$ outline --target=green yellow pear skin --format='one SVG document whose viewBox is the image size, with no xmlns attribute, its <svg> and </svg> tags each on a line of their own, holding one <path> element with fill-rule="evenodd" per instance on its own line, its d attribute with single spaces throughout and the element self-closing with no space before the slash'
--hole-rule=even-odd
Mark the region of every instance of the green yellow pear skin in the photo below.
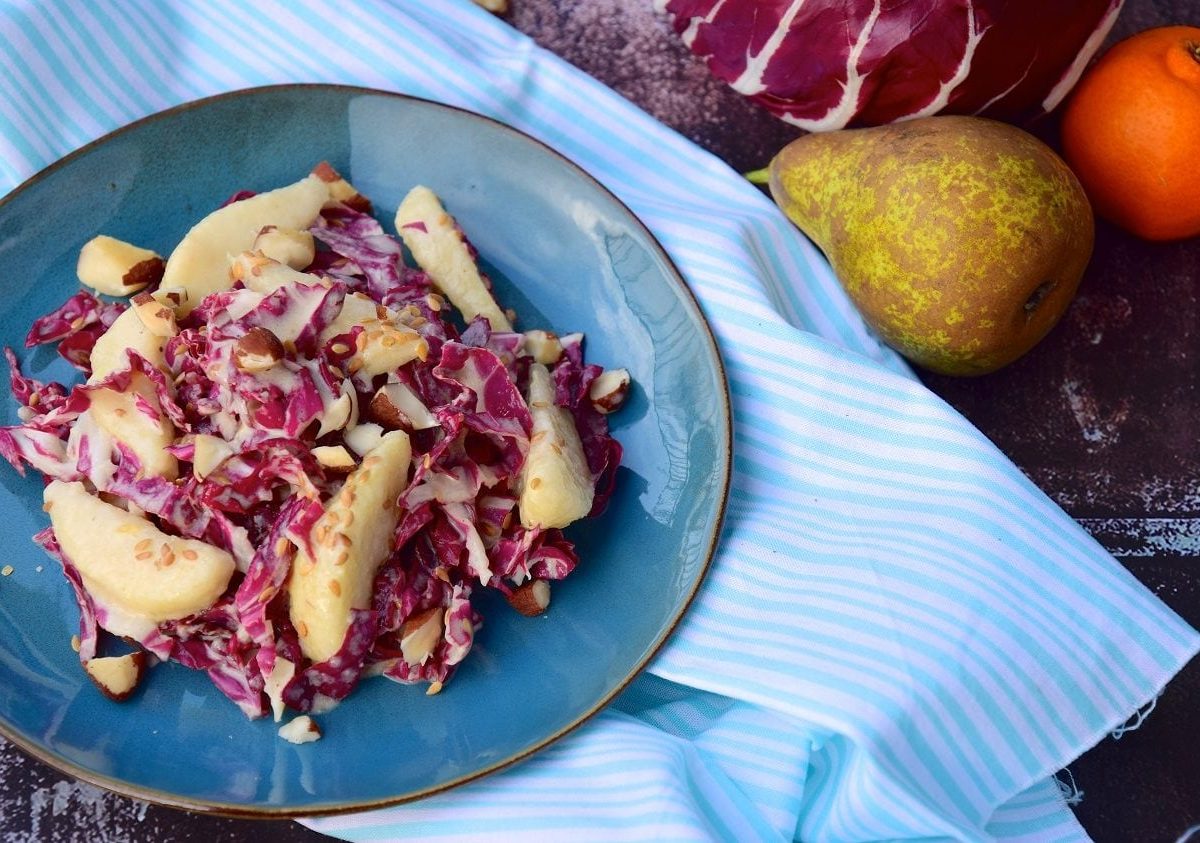
<svg viewBox="0 0 1200 843">
<path fill-rule="evenodd" d="M 1031 135 L 1007 124 L 976 117 L 938 116 L 878 127 L 805 135 L 783 148 L 769 166 L 770 194 L 787 215 L 826 255 L 835 273 L 869 325 L 891 346 L 916 364 L 937 373 L 972 376 L 992 372 L 1022 356 L 1051 330 L 1071 302 L 1092 253 L 1095 227 L 1091 207 L 1075 175 L 1051 149 Z"/>
</svg>

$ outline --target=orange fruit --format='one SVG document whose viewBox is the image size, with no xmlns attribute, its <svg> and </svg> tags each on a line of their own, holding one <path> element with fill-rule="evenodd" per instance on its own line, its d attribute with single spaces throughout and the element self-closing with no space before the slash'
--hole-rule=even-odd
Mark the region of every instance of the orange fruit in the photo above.
<svg viewBox="0 0 1200 843">
<path fill-rule="evenodd" d="M 1172 240 L 1200 234 L 1200 27 L 1172 26 L 1150 29 L 1117 43 L 1082 77 L 1063 114 L 1062 135 L 1064 155 L 1082 183 L 1098 213 L 1138 236 L 1151 240 Z"/>
</svg>

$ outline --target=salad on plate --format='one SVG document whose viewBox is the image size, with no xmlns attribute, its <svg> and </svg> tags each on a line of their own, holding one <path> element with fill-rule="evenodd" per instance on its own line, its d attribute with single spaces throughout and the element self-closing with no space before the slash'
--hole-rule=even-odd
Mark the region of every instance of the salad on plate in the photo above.
<svg viewBox="0 0 1200 843">
<path fill-rule="evenodd" d="M 431 189 L 416 185 L 398 206 L 393 237 L 374 219 L 371 203 L 326 163 L 295 184 L 263 193 L 240 192 L 195 225 L 165 259 L 147 249 L 101 234 L 81 248 L 77 274 L 85 287 L 31 326 L 26 347 L 49 343 L 87 378 L 81 383 L 42 382 L 22 374 L 15 352 L 5 349 L 21 423 L 0 429 L 0 452 L 22 475 L 29 466 L 45 477 L 44 506 L 51 523 L 34 538 L 61 565 L 79 606 L 78 658 L 89 675 L 114 700 L 129 697 L 152 665 L 168 660 L 201 671 L 248 716 L 320 713 L 347 696 L 362 677 L 380 675 L 437 693 L 467 655 L 483 620 L 471 598 L 496 589 L 522 614 L 537 615 L 549 606 L 551 582 L 566 577 L 579 561 L 562 528 L 603 509 L 612 492 L 622 446 L 609 434 L 607 415 L 621 406 L 630 386 L 629 372 L 584 362 L 583 335 L 514 328 L 515 314 L 501 307 L 468 239 Z M 318 726 L 302 715 L 280 730 L 291 741 L 318 738 Z"/>
</svg>

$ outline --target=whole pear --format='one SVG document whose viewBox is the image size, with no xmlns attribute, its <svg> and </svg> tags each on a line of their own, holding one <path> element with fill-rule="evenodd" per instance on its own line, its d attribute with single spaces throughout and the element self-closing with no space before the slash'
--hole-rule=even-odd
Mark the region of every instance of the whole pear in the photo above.
<svg viewBox="0 0 1200 843">
<path fill-rule="evenodd" d="M 943 374 L 970 375 L 992 372 L 1024 354 L 1050 331 L 1070 303 L 1093 250 L 1094 214 L 1080 184 L 1066 164 L 1044 143 L 1011 125 L 975 117 L 937 116 L 878 127 L 807 135 L 790 143 L 770 162 L 770 192 L 787 215 L 825 254 L 841 283 L 868 323 L 887 343 L 918 365 Z"/>
</svg>

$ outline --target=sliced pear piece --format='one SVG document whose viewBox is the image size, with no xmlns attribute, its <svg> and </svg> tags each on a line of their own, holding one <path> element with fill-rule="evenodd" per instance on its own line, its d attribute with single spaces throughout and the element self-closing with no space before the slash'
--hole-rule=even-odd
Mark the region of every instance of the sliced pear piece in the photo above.
<svg viewBox="0 0 1200 843">
<path fill-rule="evenodd" d="M 303 654 L 314 662 L 326 661 L 340 649 L 351 621 L 351 610 L 370 607 L 372 585 L 378 567 L 391 552 L 393 535 L 399 516 L 396 500 L 407 484 L 411 453 L 408 435 L 401 430 L 385 434 L 346 480 L 338 494 L 326 504 L 325 512 L 313 527 L 314 558 L 301 549 L 297 552 L 290 578 L 290 617 L 298 633 Z"/>
<path fill-rule="evenodd" d="M 167 338 L 148 329 L 135 308 L 129 308 L 120 314 L 106 332 L 97 339 L 91 354 L 92 374 L 88 381 L 97 382 L 112 373 L 129 367 L 126 350 L 131 348 L 153 365 L 161 369 L 165 367 L 164 349 Z"/>
<path fill-rule="evenodd" d="M 90 658 L 84 665 L 85 671 L 105 696 L 114 701 L 120 702 L 132 695 L 140 680 L 146 665 L 146 652 L 136 651 L 120 656 Z"/>
<path fill-rule="evenodd" d="M 77 276 L 82 283 L 101 293 L 116 296 L 123 296 L 135 293 L 162 277 L 164 266 L 162 258 L 154 252 L 106 235 L 100 235 L 87 242 L 81 250 L 77 265 Z"/>
<path fill-rule="evenodd" d="M 453 218 L 446 212 L 437 196 L 428 187 L 416 186 L 407 195 L 397 210 L 395 227 L 417 263 L 460 312 L 467 323 L 480 315 L 486 317 L 494 331 L 512 331 L 511 322 L 496 302 L 479 272 L 477 264 Z"/>
<path fill-rule="evenodd" d="M 175 439 L 175 427 L 161 410 L 153 385 L 144 374 L 135 371 L 128 390 L 120 392 L 110 389 L 100 389 L 89 393 L 89 406 L 87 411 L 102 430 L 131 449 L 140 462 L 144 476 L 155 476 L 173 480 L 178 476 L 178 460 L 165 449 Z M 152 419 L 136 405 L 139 397 L 159 412 L 159 420 Z"/>
<path fill-rule="evenodd" d="M 234 559 L 226 551 L 200 541 L 165 534 L 143 516 L 125 511 L 89 493 L 80 482 L 68 482 L 52 481 L 44 491 L 44 499 L 56 537 L 66 558 L 78 569 L 86 589 L 104 606 L 156 623 L 181 618 L 206 609 L 224 592 L 235 569 Z"/>
<path fill-rule="evenodd" d="M 167 261 L 162 286 L 183 288 L 189 296 L 179 306 L 179 315 L 184 316 L 207 295 L 229 287 L 228 256 L 250 249 L 262 228 L 273 225 L 278 228 L 307 229 L 316 219 L 329 194 L 327 186 L 317 176 L 309 176 L 294 184 L 229 204 L 211 213 L 195 225 L 178 244 Z"/>
<path fill-rule="evenodd" d="M 533 423 L 533 430 L 528 454 L 519 479 L 520 494 L 518 503 L 522 524 L 527 527 L 561 528 L 588 514 L 593 506 L 594 480 L 588 467 L 581 441 L 571 414 L 554 403 L 555 391 L 552 379 L 547 368 L 540 363 L 531 363 L 529 373 L 528 402 Z"/>
</svg>

